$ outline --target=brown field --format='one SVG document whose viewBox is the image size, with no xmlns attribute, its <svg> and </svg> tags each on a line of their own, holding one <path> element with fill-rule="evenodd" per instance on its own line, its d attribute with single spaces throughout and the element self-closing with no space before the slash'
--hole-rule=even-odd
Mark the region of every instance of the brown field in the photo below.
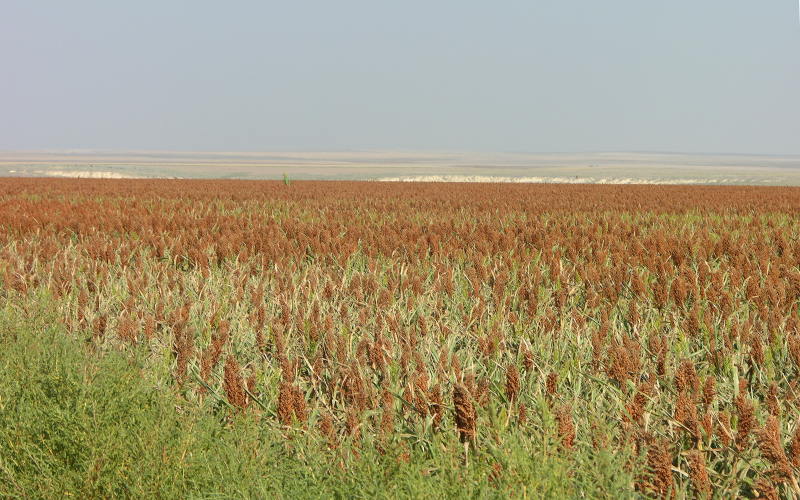
<svg viewBox="0 0 800 500">
<path fill-rule="evenodd" d="M 288 446 L 314 446 L 339 469 L 371 452 L 400 463 L 436 462 L 415 468 L 422 478 L 446 473 L 436 457 L 448 456 L 464 483 L 482 484 L 495 494 L 517 496 L 532 483 L 531 463 L 552 459 L 565 466 L 565 495 L 683 497 L 800 496 L 800 316 L 800 188 L 731 186 L 639 186 L 314 182 L 178 180 L 89 180 L 0 178 L 0 297 L 22 311 L 37 301 L 49 301 L 68 331 L 100 355 L 112 351 L 146 353 L 150 369 L 167 374 L 162 386 L 232 425 L 244 417 L 284 433 Z M 604 459 L 606 469 L 586 475 Z"/>
</svg>

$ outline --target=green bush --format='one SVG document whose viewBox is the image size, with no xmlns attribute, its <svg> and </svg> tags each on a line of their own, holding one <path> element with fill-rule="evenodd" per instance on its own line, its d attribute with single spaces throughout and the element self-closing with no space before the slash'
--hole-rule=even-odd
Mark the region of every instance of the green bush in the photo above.
<svg viewBox="0 0 800 500">
<path fill-rule="evenodd" d="M 457 497 L 571 497 L 583 494 L 590 497 L 620 497 L 630 486 L 628 475 L 619 473 L 623 457 L 606 456 L 562 458 L 551 435 L 532 440 L 508 436 L 503 445 L 474 451 L 468 467 L 442 443 L 394 442 L 379 451 L 367 442 L 357 452 L 346 443 L 333 451 L 300 428 L 289 433 L 254 415 L 235 417 L 223 406 L 215 413 L 183 398 L 164 380 L 158 380 L 146 368 L 144 354 L 93 351 L 93 346 L 69 335 L 59 325 L 47 299 L 30 300 L 27 314 L 8 304 L 0 313 L 0 496 L 11 498 L 122 497 L 283 498 L 316 497 L 338 498 Z M 456 436 L 438 436 L 442 441 Z"/>
</svg>

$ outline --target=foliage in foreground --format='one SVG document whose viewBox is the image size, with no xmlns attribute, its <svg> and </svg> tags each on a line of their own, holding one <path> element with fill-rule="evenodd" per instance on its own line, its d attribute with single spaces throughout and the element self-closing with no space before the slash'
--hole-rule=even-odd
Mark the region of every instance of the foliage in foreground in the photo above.
<svg viewBox="0 0 800 500">
<path fill-rule="evenodd" d="M 54 324 L 54 316 L 44 310 L 53 304 L 46 295 L 28 303 L 27 313 L 9 305 L 0 312 L 0 496 L 5 498 L 124 497 L 255 497 L 287 498 L 310 497 L 503 497 L 507 496 L 558 497 L 576 496 L 580 490 L 600 496 L 614 496 L 626 488 L 626 477 L 615 477 L 620 458 L 605 454 L 564 459 L 559 452 L 557 443 L 545 435 L 531 441 L 509 434 L 503 448 L 488 449 L 465 466 L 460 455 L 441 452 L 441 443 L 417 443 L 409 439 L 401 446 L 376 452 L 367 447 L 357 450 L 346 443 L 334 453 L 321 441 L 305 431 L 280 429 L 266 421 L 249 415 L 231 418 L 224 408 L 212 415 L 182 398 L 147 371 L 143 353 L 98 353 Z"/>
</svg>

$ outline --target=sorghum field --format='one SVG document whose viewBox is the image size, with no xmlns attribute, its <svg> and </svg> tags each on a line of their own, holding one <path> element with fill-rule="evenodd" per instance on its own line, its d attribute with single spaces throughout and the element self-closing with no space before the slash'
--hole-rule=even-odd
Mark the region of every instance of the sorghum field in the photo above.
<svg viewBox="0 0 800 500">
<path fill-rule="evenodd" d="M 800 188 L 314 182 L 79 180 L 0 179 L 0 350 L 0 496 L 203 496 L 712 498 L 795 498 L 800 496 L 800 316 Z"/>
</svg>

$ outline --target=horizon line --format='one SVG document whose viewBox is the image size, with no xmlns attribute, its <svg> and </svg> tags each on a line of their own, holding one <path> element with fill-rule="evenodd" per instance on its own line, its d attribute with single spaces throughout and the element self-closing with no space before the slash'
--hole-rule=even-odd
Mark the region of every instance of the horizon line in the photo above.
<svg viewBox="0 0 800 500">
<path fill-rule="evenodd" d="M 217 155 L 224 154 L 243 155 L 266 154 L 323 154 L 327 153 L 338 154 L 391 154 L 481 154 L 526 155 L 636 154 L 716 156 L 800 157 L 800 152 L 789 153 L 743 152 L 666 150 L 658 149 L 619 149 L 577 150 L 480 150 L 458 149 L 418 149 L 396 148 L 371 148 L 349 149 L 338 148 L 324 149 L 300 149 L 226 150 L 166 149 L 104 148 L 55 148 L 23 149 L 0 148 L 0 154 L 17 153 L 61 154 L 98 154 L 143 153 Z"/>
</svg>

